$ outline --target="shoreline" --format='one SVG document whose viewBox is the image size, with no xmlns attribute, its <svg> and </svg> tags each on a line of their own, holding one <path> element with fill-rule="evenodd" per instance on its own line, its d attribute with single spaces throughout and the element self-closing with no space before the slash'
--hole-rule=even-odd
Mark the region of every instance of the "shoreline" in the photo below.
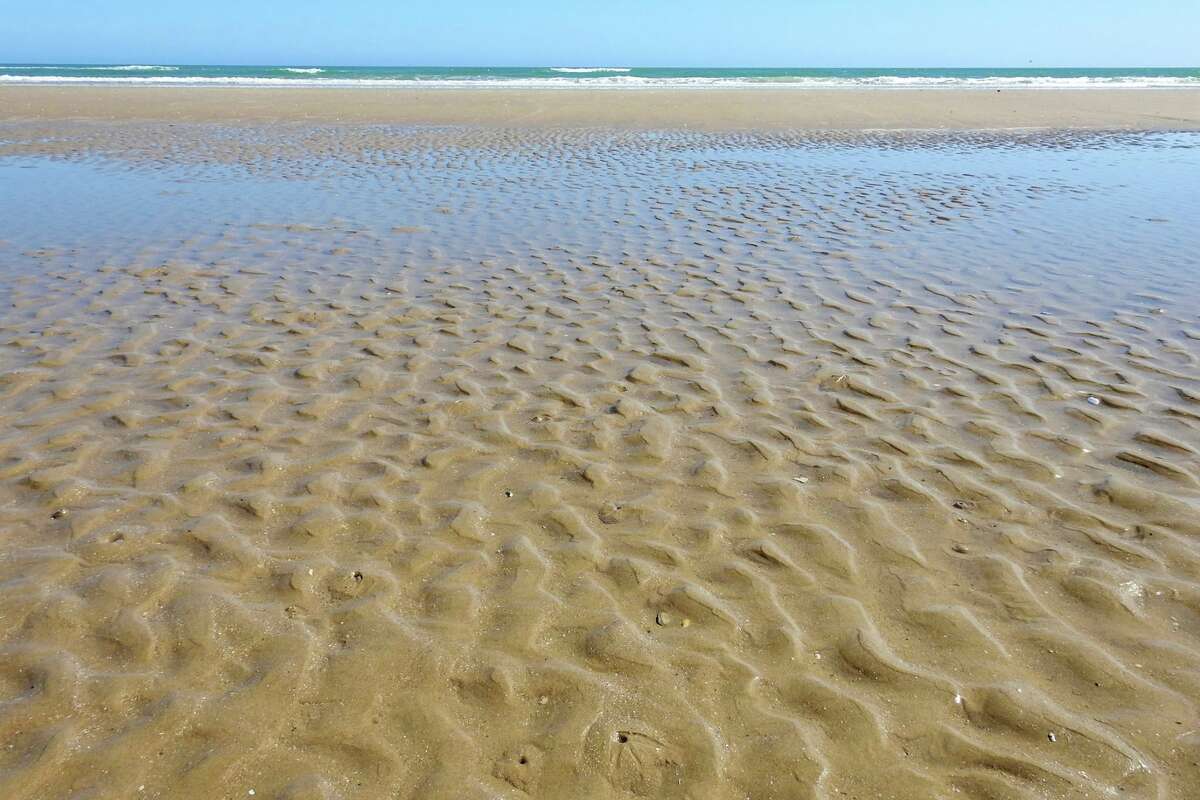
<svg viewBox="0 0 1200 800">
<path fill-rule="evenodd" d="M 958 89 L 938 88 L 814 89 L 734 88 L 626 89 L 596 88 L 563 90 L 486 88 L 359 89 L 355 88 L 190 87 L 78 85 L 0 85 L 0 122 L 98 121 L 371 123 L 545 127 L 685 128 L 703 130 L 784 130 L 1025 129 L 1048 128 L 1148 130 L 1200 130 L 1200 89 Z"/>
<path fill-rule="evenodd" d="M 0 123 L 0 414 L 11 421 L 0 433 L 0 605 L 5 615 L 0 797 L 445 798 L 1014 798 L 1181 798 L 1200 783 L 1200 551 L 1200 268 L 1195 186 L 1200 185 L 1200 135 L 1109 130 L 764 131 L 556 127 L 521 103 L 595 119 L 791 122 L 831 113 L 828 93 L 773 111 L 746 94 L 659 93 L 665 110 L 647 109 L 634 93 L 478 93 L 436 103 L 371 92 L 279 91 L 4 93 L 38 121 Z M 490 125 L 370 124 L 372 116 L 422 120 L 470 111 Z M 898 114 L 915 97 L 879 91 L 851 110 Z"/>
</svg>

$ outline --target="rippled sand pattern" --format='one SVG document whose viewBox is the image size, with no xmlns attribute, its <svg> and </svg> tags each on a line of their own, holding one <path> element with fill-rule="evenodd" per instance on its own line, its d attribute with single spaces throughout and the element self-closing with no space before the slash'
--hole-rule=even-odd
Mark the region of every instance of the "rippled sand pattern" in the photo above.
<svg viewBox="0 0 1200 800">
<path fill-rule="evenodd" d="M 1194 210 L 1101 167 L 1147 158 L 1186 184 L 1197 172 L 1196 138 L 1037 134 L 763 137 L 345 127 L 268 129 L 9 126 L 0 147 L 33 194 L 40 175 L 83 188 L 59 195 L 105 220 L 102 231 L 4 199 L 9 221 L 0 231 L 0 519 L 0 796 L 7 798 L 276 798 L 1191 798 L 1200 790 L 1200 322 Z M 1038 158 L 1042 180 L 1003 166 Z"/>
</svg>

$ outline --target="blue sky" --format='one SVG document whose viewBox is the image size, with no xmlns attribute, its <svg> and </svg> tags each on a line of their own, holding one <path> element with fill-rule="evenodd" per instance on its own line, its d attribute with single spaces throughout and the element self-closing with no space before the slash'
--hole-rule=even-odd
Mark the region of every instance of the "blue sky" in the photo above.
<svg viewBox="0 0 1200 800">
<path fill-rule="evenodd" d="M 1196 66 L 1200 61 L 1200 0 L 857 0 L 538 0 L 418 2 L 399 0 L 188 0 L 41 0 L 10 5 L 0 18 L 0 62 L 55 62 L 402 65 L 817 66 L 1056 66 Z"/>
</svg>

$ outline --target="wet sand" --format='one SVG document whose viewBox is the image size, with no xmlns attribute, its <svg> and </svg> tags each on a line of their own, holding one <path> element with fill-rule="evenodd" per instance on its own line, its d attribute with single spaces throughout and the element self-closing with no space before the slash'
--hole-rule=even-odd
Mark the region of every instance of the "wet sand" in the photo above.
<svg viewBox="0 0 1200 800">
<path fill-rule="evenodd" d="M 626 126 L 638 128 L 683 127 L 703 130 L 822 129 L 863 129 L 1110 128 L 1200 130 L 1200 89 L 1133 90 L 1119 89 L 992 91 L 968 90 L 783 90 L 761 89 L 611 90 L 422 89 L 418 90 L 110 87 L 54 87 L 0 86 L 0 120 L 128 120 L 244 122 L 291 121 L 415 124 L 492 124 L 534 126 Z"/>
<path fill-rule="evenodd" d="M 1050 132 L 877 133 L 709 132 L 67 121 L 0 124 L 0 636 L 0 796 L 7 798 L 688 798 L 1187 799 L 1200 784 L 1200 239 L 1195 223 L 1200 140 L 1193 134 Z"/>
</svg>

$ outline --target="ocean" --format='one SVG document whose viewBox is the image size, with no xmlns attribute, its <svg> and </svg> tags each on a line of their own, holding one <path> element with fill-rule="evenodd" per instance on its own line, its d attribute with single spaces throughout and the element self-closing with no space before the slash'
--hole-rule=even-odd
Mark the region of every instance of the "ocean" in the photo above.
<svg viewBox="0 0 1200 800">
<path fill-rule="evenodd" d="M 699 68 L 562 66 L 558 67 L 360 67 L 307 65 L 251 66 L 126 64 L 122 65 L 0 64 L 0 83 L 205 85 L 326 87 L 616 87 L 793 86 L 803 88 L 891 87 L 896 88 L 1087 88 L 1091 87 L 1164 88 L 1200 86 L 1200 68 L 1004 68 L 996 69 L 920 68 L 893 69 L 873 68 L 818 69 L 810 68 Z"/>
</svg>

